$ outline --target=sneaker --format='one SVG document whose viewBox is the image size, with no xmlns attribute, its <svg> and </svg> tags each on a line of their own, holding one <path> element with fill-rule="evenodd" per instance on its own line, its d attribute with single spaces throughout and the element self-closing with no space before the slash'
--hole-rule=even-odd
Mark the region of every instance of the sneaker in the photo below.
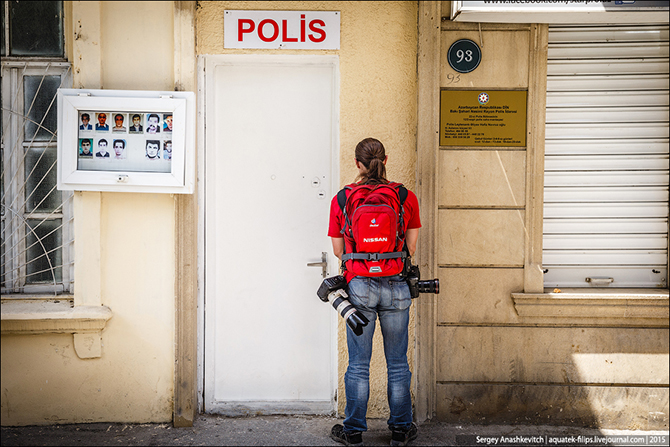
<svg viewBox="0 0 670 447">
<path fill-rule="evenodd" d="M 337 424 L 332 427 L 331 434 L 331 438 L 336 441 L 344 444 L 347 446 L 361 446 L 363 445 L 361 432 L 357 432 L 349 433 L 345 432 L 344 428 L 341 424 Z"/>
<path fill-rule="evenodd" d="M 411 425 L 408 430 L 392 430 L 392 439 L 390 445 L 393 446 L 406 446 L 412 441 L 416 439 L 418 435 L 418 427 L 413 421 Z"/>
</svg>

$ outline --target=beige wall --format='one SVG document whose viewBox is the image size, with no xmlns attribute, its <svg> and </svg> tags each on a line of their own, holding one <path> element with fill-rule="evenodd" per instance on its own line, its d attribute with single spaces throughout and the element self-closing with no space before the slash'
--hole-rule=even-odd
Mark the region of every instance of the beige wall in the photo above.
<svg viewBox="0 0 670 447">
<path fill-rule="evenodd" d="M 80 359 L 74 351 L 72 334 L 2 335 L 2 425 L 11 425 L 110 421 L 123 422 L 166 422 L 172 419 L 174 360 L 175 244 L 175 198 L 168 194 L 87 193 L 75 193 L 75 304 L 104 305 L 112 309 L 113 316 L 102 333 L 102 354 L 100 358 Z M 66 34 L 73 37 L 68 56 L 73 65 L 74 87 L 145 90 L 173 90 L 173 2 L 71 2 L 72 21 L 68 16 Z"/>
<path fill-rule="evenodd" d="M 355 145 L 364 138 L 370 136 L 380 139 L 389 153 L 388 172 L 390 177 L 405 184 L 412 190 L 415 186 L 416 136 L 416 90 L 417 4 L 413 2 L 274 2 L 200 2 L 197 14 L 197 51 L 199 55 L 247 53 L 264 54 L 337 54 L 340 62 L 340 177 L 342 185 L 352 182 L 357 174 L 353 160 Z M 284 10 L 332 10 L 341 12 L 341 49 L 329 51 L 227 50 L 223 48 L 223 13 L 225 9 Z M 386 398 L 386 373 L 380 331 L 377 331 L 371 369 L 371 392 L 369 415 L 373 417 L 385 417 L 388 413 Z M 343 414 L 345 405 L 343 379 L 347 363 L 346 339 L 343 322 L 340 321 L 339 340 L 339 383 L 338 402 L 339 412 Z M 410 353 L 410 364 L 413 364 L 413 348 Z"/>
<path fill-rule="evenodd" d="M 524 24 L 480 24 L 457 23 L 444 20 L 441 33 L 440 87 L 447 89 L 523 89 L 528 91 L 528 147 L 516 148 L 439 147 L 437 157 L 437 229 L 434 249 L 443 292 L 437 297 L 435 308 L 435 409 L 438 420 L 456 422 L 573 424 L 636 429 L 668 428 L 668 335 L 667 320 L 604 319 L 607 304 L 590 301 L 588 318 L 547 317 L 526 320 L 518 314 L 512 294 L 519 292 L 542 292 L 541 282 L 529 278 L 528 271 L 541 261 L 542 172 L 533 177 L 531 169 L 536 166 L 543 170 L 544 87 L 542 70 L 546 65 L 546 27 Z M 482 62 L 475 72 L 458 76 L 448 65 L 446 51 L 455 40 L 469 38 L 482 46 Z"/>
</svg>

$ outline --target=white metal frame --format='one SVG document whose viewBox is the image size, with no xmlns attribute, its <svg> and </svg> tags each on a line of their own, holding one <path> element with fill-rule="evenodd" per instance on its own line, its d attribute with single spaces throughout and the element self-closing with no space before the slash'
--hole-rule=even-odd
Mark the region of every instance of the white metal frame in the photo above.
<svg viewBox="0 0 670 447">
<path fill-rule="evenodd" d="M 58 188 L 65 190 L 167 193 L 193 193 L 195 185 L 195 93 L 188 92 L 59 89 L 58 102 L 58 161 Z M 143 112 L 172 113 L 174 118 L 174 128 L 172 134 L 173 148 L 170 173 L 126 171 L 106 171 L 102 170 L 90 171 L 79 169 L 77 163 L 79 127 L 79 112 L 91 110 L 115 110 L 127 112 Z"/>
</svg>

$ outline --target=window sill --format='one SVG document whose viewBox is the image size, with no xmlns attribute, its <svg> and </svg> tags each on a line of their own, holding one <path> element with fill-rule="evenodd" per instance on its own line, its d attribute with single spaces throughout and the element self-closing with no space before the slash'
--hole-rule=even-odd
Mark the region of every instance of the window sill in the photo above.
<svg viewBox="0 0 670 447">
<path fill-rule="evenodd" d="M 3 297 L 1 307 L 1 325 L 0 331 L 2 335 L 25 335 L 59 333 L 72 333 L 74 337 L 74 344 L 75 350 L 80 358 L 96 358 L 101 357 L 101 332 L 113 314 L 108 306 L 73 306 L 70 298 L 49 299 L 49 300 L 34 298 L 12 299 L 12 297 Z"/>
<path fill-rule="evenodd" d="M 668 327 L 669 309 L 669 296 L 668 289 L 592 289 L 563 289 L 559 292 L 554 292 L 550 288 L 543 293 L 512 293 L 512 297 L 516 311 L 519 316 L 530 320 L 543 318 L 562 319 L 567 324 L 614 324 L 619 325 Z"/>
</svg>

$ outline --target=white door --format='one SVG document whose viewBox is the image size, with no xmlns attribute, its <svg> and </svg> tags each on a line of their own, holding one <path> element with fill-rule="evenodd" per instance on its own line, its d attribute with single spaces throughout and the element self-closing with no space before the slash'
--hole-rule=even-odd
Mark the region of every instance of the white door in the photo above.
<svg viewBox="0 0 670 447">
<path fill-rule="evenodd" d="M 204 397 L 205 411 L 228 414 L 263 413 L 324 413 L 333 411 L 336 386 L 336 314 L 332 308 L 317 298 L 316 291 L 322 280 L 322 268 L 306 266 L 321 261 L 322 253 L 328 253 L 328 274 L 336 274 L 337 265 L 331 252 L 327 229 L 330 200 L 336 188 L 338 147 L 338 60 L 336 56 L 288 56 L 229 55 L 205 57 L 205 187 L 204 271 L 205 297 Z"/>
</svg>

